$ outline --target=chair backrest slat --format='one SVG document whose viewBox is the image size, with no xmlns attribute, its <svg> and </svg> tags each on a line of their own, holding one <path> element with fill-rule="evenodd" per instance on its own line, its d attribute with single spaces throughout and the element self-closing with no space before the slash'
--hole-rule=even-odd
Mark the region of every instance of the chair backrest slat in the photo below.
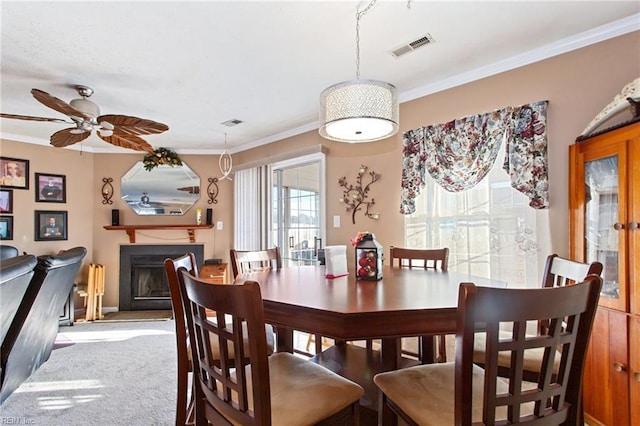
<svg viewBox="0 0 640 426">
<path fill-rule="evenodd" d="M 543 286 L 548 287 L 568 285 L 583 281 L 586 276 L 592 274 L 600 275 L 603 269 L 603 265 L 599 262 L 585 263 L 575 261 L 561 257 L 555 254 L 553 254 L 547 257 L 543 279 Z"/>
<path fill-rule="evenodd" d="M 439 269 L 445 271 L 448 269 L 449 248 L 435 249 L 412 249 L 396 247 L 391 246 L 390 249 L 390 262 L 392 267 L 398 266 L 399 267 L 407 267 L 411 268 L 416 267 L 422 267 L 425 269 Z"/>
<path fill-rule="evenodd" d="M 230 253 L 231 264 L 234 278 L 241 274 L 259 270 L 272 269 L 280 269 L 282 266 L 282 261 L 280 251 L 278 247 L 262 250 L 242 251 L 231 249 Z"/>
<path fill-rule="evenodd" d="M 601 275 L 604 266 L 599 262 L 585 263 L 575 261 L 561 257 L 555 254 L 552 254 L 547 257 L 543 278 L 542 287 L 555 287 L 575 284 L 584 280 L 590 274 Z M 538 322 L 538 327 L 543 333 L 549 325 L 548 321 L 544 320 Z"/>
</svg>

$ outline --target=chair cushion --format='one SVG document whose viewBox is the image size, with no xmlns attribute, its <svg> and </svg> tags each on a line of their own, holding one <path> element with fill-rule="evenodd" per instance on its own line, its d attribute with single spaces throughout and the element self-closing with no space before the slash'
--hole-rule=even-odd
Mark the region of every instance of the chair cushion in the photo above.
<svg viewBox="0 0 640 426">
<path fill-rule="evenodd" d="M 394 402 L 410 417 L 418 424 L 426 426 L 431 425 L 437 426 L 454 424 L 454 411 L 455 363 L 450 362 L 446 363 L 422 365 L 389 372 L 379 373 L 374 378 L 374 382 L 383 393 Z M 479 423 L 482 419 L 482 408 L 484 377 L 484 369 L 473 365 L 473 407 L 472 420 Z M 508 382 L 500 378 L 497 383 L 498 392 L 508 392 Z M 522 407 L 524 413 L 532 413 L 534 404 L 530 403 Z M 497 418 L 506 418 L 506 409 L 497 411 Z"/>
<path fill-rule="evenodd" d="M 544 348 L 533 348 L 525 351 L 524 362 L 524 369 L 533 372 L 539 372 L 544 354 Z M 475 333 L 474 342 L 474 362 L 484 364 L 486 337 L 485 333 Z M 510 368 L 510 352 L 500 352 L 498 356 L 498 365 L 502 367 Z M 504 339 L 507 340 L 512 338 L 511 332 L 504 330 L 500 330 L 500 340 Z M 560 362 L 560 354 L 554 358 L 554 367 L 553 371 L 556 375 L 558 373 Z"/>
<path fill-rule="evenodd" d="M 315 424 L 347 407 L 360 398 L 364 392 L 360 386 L 342 377 L 319 365 L 285 352 L 279 352 L 269 356 L 269 372 L 271 396 L 272 424 L 280 426 L 295 426 Z M 253 408 L 253 401 L 250 382 L 249 386 L 249 406 Z M 247 377 L 250 377 L 249 370 L 250 366 L 247 366 Z"/>
</svg>

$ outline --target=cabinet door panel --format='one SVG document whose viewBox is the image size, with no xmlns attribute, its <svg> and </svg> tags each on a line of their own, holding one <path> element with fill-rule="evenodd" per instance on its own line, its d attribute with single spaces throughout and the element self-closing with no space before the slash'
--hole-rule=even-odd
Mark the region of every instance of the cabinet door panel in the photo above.
<svg viewBox="0 0 640 426">
<path fill-rule="evenodd" d="M 606 309 L 598 309 L 592 332 L 591 340 L 588 352 L 584 378 L 584 404 L 588 422 L 595 424 L 612 425 L 629 425 L 628 373 L 627 342 L 627 315 Z M 615 368 L 618 363 L 623 369 L 618 372 Z"/>
<path fill-rule="evenodd" d="M 610 373 L 611 394 L 613 409 L 611 425 L 630 425 L 629 412 L 629 367 L 628 344 L 628 315 L 612 311 L 608 311 L 609 320 L 610 346 L 610 364 L 606 367 Z"/>
<path fill-rule="evenodd" d="M 612 407 L 610 397 L 604 396 L 609 394 L 608 377 L 603 366 L 609 364 L 609 331 L 608 316 L 604 309 L 598 309 L 594 323 L 586 360 L 583 384 L 584 406 L 587 417 L 587 421 L 594 424 L 605 424 L 611 416 Z"/>
<path fill-rule="evenodd" d="M 636 315 L 640 315 L 640 167 L 637 166 L 640 159 L 640 135 L 630 142 L 629 147 L 630 156 L 629 160 L 632 165 L 629 168 L 630 177 L 629 190 L 629 209 L 627 225 L 629 229 L 628 233 L 629 273 L 630 312 Z M 640 332 L 637 328 L 635 332 Z M 640 347 L 636 346 L 639 351 Z"/>
<path fill-rule="evenodd" d="M 629 352 L 630 391 L 631 425 L 640 425 L 640 316 L 631 316 L 629 324 Z"/>
</svg>

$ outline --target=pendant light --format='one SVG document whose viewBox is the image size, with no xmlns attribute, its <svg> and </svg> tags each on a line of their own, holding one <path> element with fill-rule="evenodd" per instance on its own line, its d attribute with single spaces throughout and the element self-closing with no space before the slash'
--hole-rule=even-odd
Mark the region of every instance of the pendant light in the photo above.
<svg viewBox="0 0 640 426">
<path fill-rule="evenodd" d="M 227 147 L 227 135 L 225 132 L 225 149 L 219 158 L 219 168 L 222 174 L 220 180 L 228 179 L 229 180 L 233 180 L 229 176 L 231 172 L 232 168 L 232 160 L 231 156 Z"/>
<path fill-rule="evenodd" d="M 350 143 L 372 142 L 392 136 L 398 132 L 399 111 L 396 87 L 386 82 L 375 80 L 366 80 L 360 79 L 360 64 L 359 29 L 360 19 L 372 8 L 377 0 L 373 0 L 366 8 L 356 13 L 356 79 L 335 84 L 324 90 L 320 96 L 319 132 L 321 136 L 331 140 Z"/>
</svg>

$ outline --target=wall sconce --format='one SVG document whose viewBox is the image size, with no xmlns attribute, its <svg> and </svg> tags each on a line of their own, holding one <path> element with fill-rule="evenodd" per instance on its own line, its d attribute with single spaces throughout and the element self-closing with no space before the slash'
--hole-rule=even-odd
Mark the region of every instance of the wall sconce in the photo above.
<svg viewBox="0 0 640 426">
<path fill-rule="evenodd" d="M 111 178 L 103 178 L 102 181 L 103 181 L 103 185 L 101 189 L 101 193 L 103 198 L 102 203 L 103 204 L 107 205 L 108 204 L 113 204 L 112 198 L 114 193 L 114 189 L 112 185 L 113 179 Z"/>
<path fill-rule="evenodd" d="M 217 184 L 218 180 L 218 178 L 208 178 L 208 180 L 209 184 L 207 188 L 208 204 L 217 204 L 218 200 L 217 201 L 217 196 L 219 192 L 219 188 Z"/>
<path fill-rule="evenodd" d="M 373 197 L 369 202 L 367 199 L 369 190 L 371 185 L 378 180 L 381 176 L 373 171 L 367 173 L 368 167 L 363 165 L 362 165 L 359 170 L 356 182 L 356 185 L 347 184 L 346 177 L 340 178 L 338 182 L 340 186 L 344 188 L 343 193 L 343 197 L 339 200 L 346 205 L 346 212 L 352 212 L 352 223 L 356 224 L 355 217 L 356 212 L 365 208 L 364 215 L 369 218 L 375 220 L 379 220 L 379 213 L 370 212 L 370 208 L 375 204 Z M 362 180 L 365 173 L 369 174 L 370 182 L 363 186 Z"/>
</svg>

